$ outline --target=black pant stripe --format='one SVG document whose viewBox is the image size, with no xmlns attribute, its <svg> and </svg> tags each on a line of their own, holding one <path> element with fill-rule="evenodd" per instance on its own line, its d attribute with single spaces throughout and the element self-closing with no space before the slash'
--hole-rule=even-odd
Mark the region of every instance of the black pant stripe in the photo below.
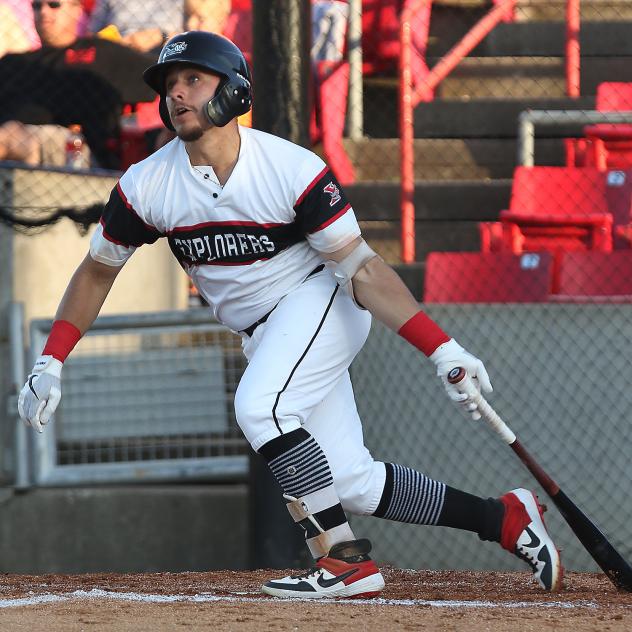
<svg viewBox="0 0 632 632">
<path fill-rule="evenodd" d="M 278 430 L 280 434 L 283 434 L 280 424 L 276 415 L 276 410 L 280 400 L 280 397 L 287 388 L 296 370 L 307 354 L 314 342 L 324 323 L 333 303 L 335 297 L 340 286 L 336 285 L 328 304 L 324 312 L 320 322 L 313 336 L 297 362 L 291 371 L 289 376 L 281 391 L 278 391 L 272 411 L 272 415 Z"/>
</svg>

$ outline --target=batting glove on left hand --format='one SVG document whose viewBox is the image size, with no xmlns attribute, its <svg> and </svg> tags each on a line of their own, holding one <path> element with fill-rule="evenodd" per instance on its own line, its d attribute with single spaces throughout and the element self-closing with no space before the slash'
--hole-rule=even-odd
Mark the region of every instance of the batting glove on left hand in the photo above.
<svg viewBox="0 0 632 632">
<path fill-rule="evenodd" d="M 38 357 L 33 369 L 20 393 L 18 400 L 18 411 L 20 416 L 26 424 L 31 426 L 41 433 L 55 411 L 61 399 L 61 379 L 62 362 L 50 355 L 46 355 Z"/>
<path fill-rule="evenodd" d="M 457 386 L 449 383 L 446 376 L 455 367 L 463 367 L 478 390 L 490 393 L 493 389 L 487 372 L 481 360 L 472 355 L 460 346 L 453 338 L 439 346 L 429 358 L 437 365 L 437 374 L 441 379 L 450 399 L 463 407 L 474 420 L 480 419 L 481 415 L 477 408 L 477 404 L 467 394 L 460 391 Z"/>
</svg>

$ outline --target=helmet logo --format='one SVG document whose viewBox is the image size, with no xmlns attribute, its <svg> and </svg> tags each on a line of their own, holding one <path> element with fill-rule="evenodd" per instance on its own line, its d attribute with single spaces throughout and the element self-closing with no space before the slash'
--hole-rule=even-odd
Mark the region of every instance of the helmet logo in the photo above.
<svg viewBox="0 0 632 632">
<path fill-rule="evenodd" d="M 237 77 L 241 79 L 244 83 L 246 86 L 250 87 L 250 81 L 244 76 L 240 73 L 236 71 L 235 73 Z"/>
<path fill-rule="evenodd" d="M 183 53 L 187 47 L 187 42 L 175 42 L 167 45 L 164 49 L 162 53 L 162 57 L 163 59 L 172 55 L 179 54 Z"/>
</svg>

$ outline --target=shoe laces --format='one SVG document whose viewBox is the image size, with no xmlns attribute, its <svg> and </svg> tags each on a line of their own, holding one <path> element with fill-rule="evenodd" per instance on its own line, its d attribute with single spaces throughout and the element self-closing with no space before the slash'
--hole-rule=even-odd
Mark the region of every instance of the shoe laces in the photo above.
<svg viewBox="0 0 632 632">
<path fill-rule="evenodd" d="M 532 568 L 534 572 L 537 571 L 537 563 L 535 557 L 528 552 L 522 551 L 518 548 L 517 548 L 515 553 L 517 557 L 518 557 L 524 561 Z"/>
<path fill-rule="evenodd" d="M 322 572 L 322 569 L 318 567 L 312 567 L 304 572 L 296 575 L 291 575 L 290 578 L 295 580 L 299 580 L 308 579 L 313 576 L 317 575 L 320 572 Z"/>
</svg>

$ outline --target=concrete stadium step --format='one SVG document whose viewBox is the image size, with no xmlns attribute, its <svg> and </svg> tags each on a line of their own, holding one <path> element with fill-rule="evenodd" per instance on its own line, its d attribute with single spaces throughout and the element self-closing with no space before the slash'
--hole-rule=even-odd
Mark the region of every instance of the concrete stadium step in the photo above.
<svg viewBox="0 0 632 632">
<path fill-rule="evenodd" d="M 509 23 L 499 24 L 470 54 L 475 57 L 490 56 L 546 56 L 561 57 L 565 56 L 566 24 L 562 21 L 557 22 Z M 618 21 L 592 22 L 588 21 L 581 24 L 580 35 L 580 48 L 582 56 L 632 56 L 632 21 Z M 443 40 L 436 40 L 429 45 L 428 56 L 442 56 L 456 42 Z"/>
<path fill-rule="evenodd" d="M 520 113 L 528 109 L 541 110 L 549 109 L 558 110 L 593 110 L 595 103 L 594 97 L 582 97 L 578 99 L 561 98 L 557 99 L 508 99 L 436 100 L 426 103 L 421 103 L 414 111 L 414 129 L 416 138 L 516 138 L 518 129 L 518 118 Z M 374 138 L 398 138 L 398 107 L 396 90 L 375 83 L 366 85 L 364 97 L 364 135 Z M 565 126 L 558 128 L 547 128 L 545 138 L 561 138 L 581 133 L 581 126 Z"/>
<path fill-rule="evenodd" d="M 497 221 L 500 211 L 508 206 L 511 184 L 510 180 L 483 181 L 416 182 L 414 198 L 416 217 L 416 261 L 424 261 L 428 253 L 434 251 L 480 251 L 479 221 Z M 363 183 L 344 187 L 357 216 L 364 236 L 372 246 L 388 263 L 395 264 L 400 261 L 400 218 L 399 185 L 392 183 Z"/>
<path fill-rule="evenodd" d="M 463 180 L 511 178 L 517 162 L 517 143 L 515 139 L 496 139 L 492 138 L 472 139 L 448 139 L 415 139 L 413 144 L 414 154 L 415 177 L 419 180 Z M 392 181 L 399 182 L 401 174 L 400 163 L 400 139 L 376 139 L 366 138 L 359 141 L 345 139 L 344 144 L 346 151 L 354 166 L 358 181 Z M 536 148 L 539 164 L 556 165 L 564 164 L 564 147 L 561 139 L 539 139 Z"/>
<path fill-rule="evenodd" d="M 444 99 L 473 98 L 563 98 L 566 94 L 566 84 L 564 60 L 557 57 L 504 57 L 466 57 L 440 85 L 436 92 L 436 97 Z M 428 66 L 433 67 L 439 60 L 430 58 Z"/>
<path fill-rule="evenodd" d="M 505 56 L 501 57 L 466 57 L 438 87 L 436 95 L 442 98 L 564 98 L 566 93 L 565 60 L 559 57 L 538 57 Z M 610 57 L 590 56 L 581 58 L 580 79 L 580 89 L 582 94 L 595 94 L 599 84 L 604 81 L 632 81 L 632 57 Z M 428 63 L 432 68 L 438 60 L 432 58 Z"/>
<path fill-rule="evenodd" d="M 628 0 L 582 0 L 580 4 L 581 20 L 632 20 L 632 3 Z M 516 14 L 516 21 L 540 21 L 563 20 L 566 8 L 566 0 L 520 0 Z"/>
<path fill-rule="evenodd" d="M 511 187 L 511 179 L 488 180 L 418 181 L 415 184 L 414 201 L 417 220 L 421 222 L 465 222 L 492 221 L 498 219 L 499 212 L 508 207 Z M 400 190 L 399 183 L 385 182 L 362 182 L 351 185 L 345 185 L 345 190 L 359 220 L 369 222 L 399 222 L 400 214 Z"/>
</svg>

